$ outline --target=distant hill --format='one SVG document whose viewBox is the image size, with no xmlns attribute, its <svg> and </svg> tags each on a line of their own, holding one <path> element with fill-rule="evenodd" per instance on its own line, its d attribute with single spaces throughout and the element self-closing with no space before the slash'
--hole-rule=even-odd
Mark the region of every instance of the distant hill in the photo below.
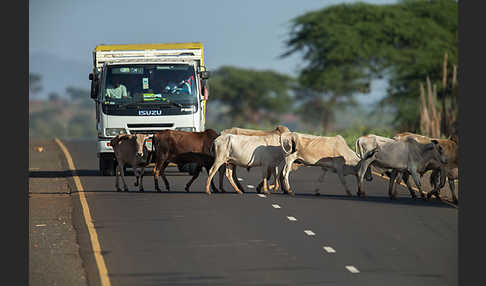
<svg viewBox="0 0 486 286">
<path fill-rule="evenodd" d="M 90 88 L 90 83 L 88 76 L 92 68 L 92 63 L 89 61 L 84 62 L 75 60 L 66 60 L 50 54 L 41 52 L 33 52 L 29 54 L 29 72 L 33 73 L 37 73 L 42 76 L 41 83 L 43 89 L 39 94 L 39 98 L 47 98 L 47 95 L 51 92 L 57 92 L 60 96 L 65 96 L 66 87 L 70 86 L 88 89 Z"/>
</svg>

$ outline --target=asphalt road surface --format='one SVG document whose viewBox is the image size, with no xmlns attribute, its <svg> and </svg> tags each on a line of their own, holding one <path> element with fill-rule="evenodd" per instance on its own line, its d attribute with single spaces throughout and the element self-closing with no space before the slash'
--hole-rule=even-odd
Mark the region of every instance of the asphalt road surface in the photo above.
<svg viewBox="0 0 486 286">
<path fill-rule="evenodd" d="M 169 167 L 167 172 L 172 192 L 155 193 L 151 169 L 147 170 L 144 179 L 145 193 L 138 193 L 134 176 L 127 176 L 128 192 L 115 192 L 115 177 L 99 177 L 95 141 L 63 141 L 71 154 L 83 186 L 102 252 L 111 285 L 457 285 L 457 253 L 458 208 L 433 200 L 411 199 L 407 190 L 399 185 L 397 200 L 391 201 L 387 196 L 387 180 L 374 176 L 374 181 L 365 183 L 366 199 L 355 197 L 357 188 L 355 178 L 348 176 L 347 181 L 353 190 L 353 197 L 347 197 L 336 175 L 329 172 L 323 183 L 318 183 L 319 169 L 308 166 L 291 173 L 290 182 L 296 194 L 295 198 L 278 192 L 264 197 L 258 196 L 254 188 L 260 181 L 260 167 L 249 171 L 239 167 L 237 173 L 246 191 L 243 195 L 236 194 L 225 178 L 224 186 L 227 192 L 208 196 L 203 190 L 207 177 L 205 172 L 195 181 L 189 193 L 185 192 L 184 187 L 190 177 Z M 97 266 L 91 250 L 90 238 L 86 229 L 79 199 L 75 194 L 73 198 L 73 221 L 78 234 L 81 255 L 90 285 L 100 285 Z M 316 188 L 320 189 L 320 196 L 314 196 Z M 159 180 L 161 188 L 165 190 L 163 181 Z M 220 179 L 215 176 L 217 187 Z"/>
</svg>

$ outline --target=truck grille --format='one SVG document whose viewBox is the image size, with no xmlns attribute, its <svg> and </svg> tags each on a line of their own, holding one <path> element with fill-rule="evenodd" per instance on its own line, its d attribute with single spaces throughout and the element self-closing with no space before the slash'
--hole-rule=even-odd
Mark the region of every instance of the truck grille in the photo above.
<svg viewBox="0 0 486 286">
<path fill-rule="evenodd" d="M 142 130 L 136 130 L 130 129 L 130 134 L 154 134 L 159 132 L 163 130 L 165 129 L 149 130 L 146 129 Z"/>
<path fill-rule="evenodd" d="M 172 123 L 159 123 L 145 124 L 141 123 L 139 124 L 127 124 L 127 127 L 130 128 L 145 128 L 162 127 L 173 127 L 174 124 Z"/>
</svg>

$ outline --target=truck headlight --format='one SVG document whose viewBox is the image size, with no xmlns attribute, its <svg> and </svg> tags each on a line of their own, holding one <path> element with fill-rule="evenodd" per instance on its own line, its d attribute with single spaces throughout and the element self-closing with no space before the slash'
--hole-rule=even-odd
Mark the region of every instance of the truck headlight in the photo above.
<svg viewBox="0 0 486 286">
<path fill-rule="evenodd" d="M 105 135 L 108 136 L 116 136 L 120 134 L 127 134 L 126 129 L 122 128 L 106 128 L 105 131 Z"/>
<path fill-rule="evenodd" d="M 195 127 L 178 127 L 174 129 L 178 131 L 183 131 L 194 132 L 196 130 Z"/>
</svg>

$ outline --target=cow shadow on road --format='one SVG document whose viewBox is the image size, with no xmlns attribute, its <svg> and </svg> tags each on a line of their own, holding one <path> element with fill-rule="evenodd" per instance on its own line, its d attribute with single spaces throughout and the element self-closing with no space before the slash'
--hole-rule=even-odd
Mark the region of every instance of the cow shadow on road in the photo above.
<svg viewBox="0 0 486 286">
<path fill-rule="evenodd" d="M 29 178 L 64 178 L 76 176 L 83 177 L 102 177 L 99 170 L 95 169 L 81 169 L 73 171 L 71 170 L 57 171 L 29 171 Z M 188 173 L 183 173 L 176 171 L 166 171 L 166 176 L 188 176 Z M 125 170 L 125 176 L 134 176 L 134 172 L 131 170 Z M 151 169 L 150 171 L 146 170 L 144 173 L 144 177 L 147 176 L 153 176 L 153 172 Z M 114 176 L 104 176 L 107 177 L 116 177 Z"/>
<path fill-rule="evenodd" d="M 458 208 L 455 206 L 451 205 L 439 200 L 432 198 L 428 200 L 424 200 L 420 198 L 413 199 L 409 197 L 398 197 L 392 200 L 387 196 L 380 196 L 368 195 L 364 198 L 354 195 L 350 197 L 346 195 L 322 194 L 317 195 L 310 193 L 303 193 L 301 194 L 296 194 L 295 198 L 309 199 L 338 200 L 354 201 L 358 202 L 367 203 L 390 204 L 395 205 L 420 206 L 432 207 L 447 208 Z M 288 196 L 285 194 L 280 193 L 276 194 L 271 195 L 279 195 Z"/>
</svg>

